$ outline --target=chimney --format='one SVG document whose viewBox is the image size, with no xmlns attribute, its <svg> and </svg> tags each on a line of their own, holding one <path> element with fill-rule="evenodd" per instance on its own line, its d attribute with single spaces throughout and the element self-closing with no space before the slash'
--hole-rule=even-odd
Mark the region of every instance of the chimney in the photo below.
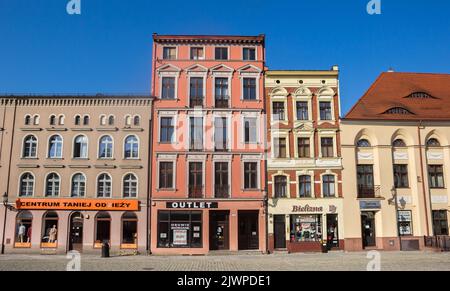
<svg viewBox="0 0 450 291">
<path fill-rule="evenodd" d="M 333 71 L 339 71 L 339 69 L 338 65 L 333 65 L 332 68 Z"/>
</svg>

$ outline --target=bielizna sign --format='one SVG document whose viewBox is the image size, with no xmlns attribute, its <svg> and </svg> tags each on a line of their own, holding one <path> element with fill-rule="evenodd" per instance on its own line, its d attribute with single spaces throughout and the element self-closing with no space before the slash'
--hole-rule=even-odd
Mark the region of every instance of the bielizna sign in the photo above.
<svg viewBox="0 0 450 291">
<path fill-rule="evenodd" d="M 203 209 L 218 208 L 218 204 L 217 202 L 197 201 L 176 201 L 172 202 L 167 202 L 166 205 L 167 208 L 186 209 Z"/>
</svg>

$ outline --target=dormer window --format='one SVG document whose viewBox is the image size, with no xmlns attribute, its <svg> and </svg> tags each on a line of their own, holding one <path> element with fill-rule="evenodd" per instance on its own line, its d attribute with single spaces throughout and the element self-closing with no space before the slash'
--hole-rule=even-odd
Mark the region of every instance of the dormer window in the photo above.
<svg viewBox="0 0 450 291">
<path fill-rule="evenodd" d="M 414 92 L 412 93 L 405 98 L 425 99 L 434 99 L 436 98 L 427 93 L 423 92 Z"/>
<path fill-rule="evenodd" d="M 400 107 L 394 107 L 385 111 L 383 114 L 395 114 L 406 115 L 413 114 L 412 112 L 404 108 Z"/>
</svg>

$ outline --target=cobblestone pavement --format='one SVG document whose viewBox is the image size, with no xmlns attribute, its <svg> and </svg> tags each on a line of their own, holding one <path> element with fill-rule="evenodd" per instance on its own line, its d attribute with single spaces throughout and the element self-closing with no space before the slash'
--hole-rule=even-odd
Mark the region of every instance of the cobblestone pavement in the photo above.
<svg viewBox="0 0 450 291">
<path fill-rule="evenodd" d="M 308 254 L 303 253 L 291 254 L 273 254 L 269 255 L 255 254 L 221 255 L 195 256 L 124 256 L 107 258 L 91 255 L 81 255 L 81 271 L 102 270 L 171 271 L 266 271 L 335 270 L 342 271 L 346 270 L 365 271 L 370 260 L 365 252 L 352 253 L 336 252 L 325 254 L 320 253 Z M 450 253 L 422 252 L 380 252 L 381 270 L 385 271 L 394 270 L 443 270 L 450 271 Z M 34 270 L 38 271 L 57 270 L 65 271 L 69 259 L 61 255 L 16 255 L 0 255 L 0 271 L 13 270 Z"/>
</svg>

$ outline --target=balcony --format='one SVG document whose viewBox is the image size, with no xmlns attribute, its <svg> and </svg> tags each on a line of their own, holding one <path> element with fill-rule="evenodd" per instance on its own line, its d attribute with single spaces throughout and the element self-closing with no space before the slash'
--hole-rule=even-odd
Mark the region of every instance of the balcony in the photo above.
<svg viewBox="0 0 450 291">
<path fill-rule="evenodd" d="M 215 107 L 218 108 L 229 108 L 229 96 L 216 96 L 215 99 Z"/>
<path fill-rule="evenodd" d="M 381 198 L 380 191 L 380 186 L 374 185 L 376 186 L 364 185 L 358 185 L 358 194 L 357 198 Z"/>
<path fill-rule="evenodd" d="M 215 185 L 214 190 L 215 188 L 215 198 L 229 198 L 230 186 L 228 185 L 222 185 L 218 184 L 220 185 Z"/>
<path fill-rule="evenodd" d="M 203 185 L 189 185 L 189 198 L 203 198 Z"/>
<path fill-rule="evenodd" d="M 203 143 L 202 139 L 201 141 L 194 140 L 193 142 L 191 139 L 189 149 L 191 151 L 202 151 L 203 149 Z"/>
<path fill-rule="evenodd" d="M 199 107 L 203 107 L 203 102 L 204 98 L 200 96 L 192 97 L 191 95 L 190 100 L 190 108 Z"/>
</svg>

